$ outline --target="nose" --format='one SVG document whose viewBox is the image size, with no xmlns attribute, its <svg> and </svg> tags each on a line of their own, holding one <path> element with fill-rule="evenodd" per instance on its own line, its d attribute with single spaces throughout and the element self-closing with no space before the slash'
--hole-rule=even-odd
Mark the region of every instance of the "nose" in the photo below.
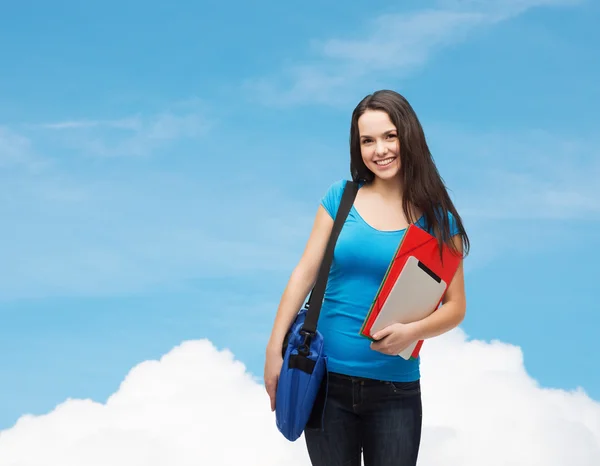
<svg viewBox="0 0 600 466">
<path fill-rule="evenodd" d="M 377 141 L 376 146 L 376 153 L 378 156 L 382 156 L 386 154 L 387 152 L 387 148 L 385 144 L 381 141 Z"/>
</svg>

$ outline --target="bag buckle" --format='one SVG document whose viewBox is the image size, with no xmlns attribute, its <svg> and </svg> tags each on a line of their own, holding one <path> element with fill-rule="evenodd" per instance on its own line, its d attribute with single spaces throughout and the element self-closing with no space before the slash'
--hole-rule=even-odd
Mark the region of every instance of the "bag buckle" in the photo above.
<svg viewBox="0 0 600 466">
<path fill-rule="evenodd" d="M 304 335 L 304 339 L 301 345 L 299 346 L 298 351 L 299 354 L 305 357 L 310 353 L 310 340 L 314 335 L 314 333 L 312 332 L 301 329 L 299 332 L 302 335 Z"/>
</svg>

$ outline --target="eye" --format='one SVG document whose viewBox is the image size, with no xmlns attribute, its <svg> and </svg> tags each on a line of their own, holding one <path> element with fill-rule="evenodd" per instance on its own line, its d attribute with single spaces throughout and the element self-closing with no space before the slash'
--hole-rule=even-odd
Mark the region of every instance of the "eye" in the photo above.
<svg viewBox="0 0 600 466">
<path fill-rule="evenodd" d="M 369 138 L 364 138 L 362 141 L 363 144 L 366 144 L 371 142 L 372 140 Z"/>
<path fill-rule="evenodd" d="M 391 139 L 395 139 L 397 136 L 398 135 L 392 133 L 388 135 L 388 138 Z"/>
</svg>

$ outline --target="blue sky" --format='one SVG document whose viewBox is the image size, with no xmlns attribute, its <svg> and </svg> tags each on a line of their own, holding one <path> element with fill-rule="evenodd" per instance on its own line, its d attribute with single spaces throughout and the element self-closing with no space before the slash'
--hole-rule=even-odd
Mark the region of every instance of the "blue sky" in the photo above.
<svg viewBox="0 0 600 466">
<path fill-rule="evenodd" d="M 177 2 L 103 1 L 83 6 L 74 0 L 4 5 L 0 22 L 0 210 L 4 226 L 0 231 L 0 391 L 0 429 L 10 427 L 22 413 L 43 414 L 67 398 L 107 399 L 134 364 L 160 356 L 184 340 L 208 337 L 219 347 L 228 347 L 260 378 L 264 346 L 282 289 L 304 246 L 319 200 L 331 182 L 348 176 L 348 131 L 351 110 L 364 95 L 378 88 L 393 88 L 406 96 L 420 115 L 435 158 L 472 236 L 472 253 L 467 262 L 468 313 L 463 328 L 471 338 L 504 341 L 522 347 L 526 369 L 543 386 L 585 390 L 600 400 L 597 340 L 600 318 L 597 296 L 598 232 L 600 228 L 600 143 L 597 133 L 600 67 L 594 57 L 600 7 L 592 1 L 512 0 L 414 2 L 354 1 L 352 5 L 320 0 L 291 6 L 283 2 Z"/>
</svg>

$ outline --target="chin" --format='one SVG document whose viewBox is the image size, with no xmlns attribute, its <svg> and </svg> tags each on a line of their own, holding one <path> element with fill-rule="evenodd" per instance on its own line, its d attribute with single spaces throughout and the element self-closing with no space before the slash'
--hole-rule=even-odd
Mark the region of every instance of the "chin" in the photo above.
<svg viewBox="0 0 600 466">
<path fill-rule="evenodd" d="M 372 163 L 368 165 L 369 170 L 373 173 L 375 177 L 384 180 L 390 180 L 399 177 L 400 173 L 400 168 L 397 162 L 393 162 L 394 167 L 387 167 L 384 169 L 382 169 L 375 164 Z"/>
</svg>

